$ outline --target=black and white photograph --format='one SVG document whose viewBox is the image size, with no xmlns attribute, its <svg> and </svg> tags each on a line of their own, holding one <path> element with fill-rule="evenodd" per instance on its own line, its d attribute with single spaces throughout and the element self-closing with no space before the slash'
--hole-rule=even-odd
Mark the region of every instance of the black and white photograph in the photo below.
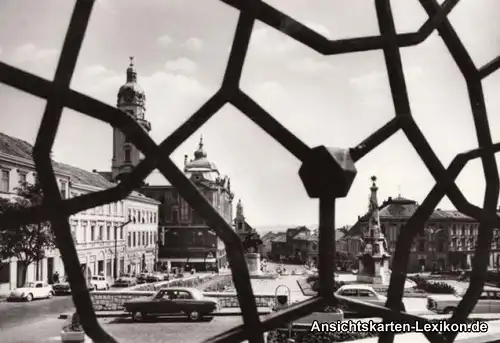
<svg viewBox="0 0 500 343">
<path fill-rule="evenodd" d="M 0 0 L 0 343 L 163 343 L 323 343 L 494 342 L 500 340 L 500 55 L 500 0 Z"/>
</svg>

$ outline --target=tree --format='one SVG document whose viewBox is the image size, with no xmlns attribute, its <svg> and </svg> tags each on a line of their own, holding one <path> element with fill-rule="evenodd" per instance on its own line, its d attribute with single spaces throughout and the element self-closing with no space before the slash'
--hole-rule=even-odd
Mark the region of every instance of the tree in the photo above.
<svg viewBox="0 0 500 343">
<path fill-rule="evenodd" d="M 0 228 L 0 249 L 2 258 L 10 258 L 15 257 L 22 266 L 22 274 L 21 283 L 26 282 L 26 275 L 28 266 L 33 263 L 37 264 L 44 259 L 47 250 L 55 248 L 55 237 L 50 227 L 49 222 L 42 222 L 18 227 Z M 42 204 L 43 193 L 39 183 L 32 184 L 25 182 L 16 187 L 17 197 L 11 201 L 3 199 L 0 203 L 0 213 L 4 213 L 10 211 L 19 211 L 26 208 Z M 39 278 L 37 267 L 36 277 Z"/>
<path fill-rule="evenodd" d="M 251 234 L 247 235 L 244 239 L 242 243 L 244 250 L 247 253 L 253 253 L 258 251 L 258 247 L 263 244 L 259 234 L 256 232 L 252 232 Z"/>
</svg>

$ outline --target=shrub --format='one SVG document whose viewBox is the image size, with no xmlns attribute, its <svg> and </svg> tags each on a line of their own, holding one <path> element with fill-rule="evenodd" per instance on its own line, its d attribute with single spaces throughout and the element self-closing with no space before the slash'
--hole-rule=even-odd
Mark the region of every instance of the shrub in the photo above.
<svg viewBox="0 0 500 343">
<path fill-rule="evenodd" d="M 426 291 L 430 293 L 443 294 L 454 294 L 456 291 L 454 287 L 444 282 L 428 282 L 425 291 Z"/>
<path fill-rule="evenodd" d="M 232 279 L 230 277 L 223 279 L 218 282 L 208 286 L 209 287 L 204 288 L 203 292 L 222 292 L 226 291 L 227 288 L 234 287 Z"/>
<path fill-rule="evenodd" d="M 419 276 L 410 277 L 408 278 L 416 283 L 416 287 L 417 289 L 425 291 L 429 293 L 442 294 L 452 294 L 456 292 L 455 288 L 447 283 L 440 281 L 434 281 L 430 282 L 427 280 Z"/>
</svg>

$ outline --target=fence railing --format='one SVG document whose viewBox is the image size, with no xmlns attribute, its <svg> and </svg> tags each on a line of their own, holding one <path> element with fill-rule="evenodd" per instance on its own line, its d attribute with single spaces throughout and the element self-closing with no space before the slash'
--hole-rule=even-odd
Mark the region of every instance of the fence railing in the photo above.
<svg viewBox="0 0 500 343">
<path fill-rule="evenodd" d="M 43 205 L 14 215 L 0 217 L 0 227 L 19 225 L 46 220 L 51 222 L 72 288 L 73 299 L 86 332 L 95 342 L 117 342 L 98 324 L 79 264 L 77 253 L 72 241 L 68 217 L 73 213 L 123 199 L 156 168 L 177 188 L 182 198 L 208 221 L 210 226 L 225 243 L 231 269 L 240 271 L 232 274 L 242 312 L 244 324 L 212 338 L 207 342 L 263 341 L 262 333 L 304 316 L 326 304 L 349 303 L 352 308 L 386 320 L 427 322 L 424 318 L 398 312 L 403 292 L 403 288 L 412 240 L 445 194 L 458 210 L 479 220 L 480 226 L 470 286 L 449 322 L 464 321 L 475 305 L 484 284 L 493 227 L 500 227 L 500 220 L 496 213 L 499 190 L 499 178 L 495 157 L 500 145 L 492 143 L 481 81 L 500 67 L 500 57 L 477 69 L 447 17 L 459 0 L 447 0 L 440 6 L 436 0 L 419 0 L 429 17 L 416 32 L 397 34 L 389 0 L 374 0 L 381 35 L 348 39 L 330 40 L 260 0 L 220 0 L 240 12 L 228 63 L 221 87 L 206 103 L 158 146 L 133 118 L 118 109 L 70 89 L 70 84 L 94 2 L 90 0 L 77 0 L 67 32 L 54 79 L 50 81 L 0 62 L 0 82 L 48 100 L 33 151 L 37 174 L 45 196 Z M 273 316 L 260 321 L 239 237 L 168 156 L 186 139 L 197 130 L 227 103 L 232 104 L 302 162 L 299 174 L 309 197 L 319 199 L 319 296 L 297 304 Z M 252 31 L 256 19 L 261 21 L 323 55 L 329 55 L 376 50 L 383 50 L 396 116 L 356 146 L 348 148 L 309 147 L 283 126 L 238 87 Z M 435 185 L 416 212 L 405 225 L 405 234 L 398 237 L 386 307 L 375 306 L 332 296 L 333 280 L 332 261 L 335 255 L 335 200 L 346 196 L 356 174 L 355 163 L 401 129 L 435 179 Z M 399 49 L 420 44 L 436 29 L 466 81 L 479 148 L 458 154 L 447 168 L 443 166 L 412 117 Z M 128 177 L 113 188 L 69 199 L 61 199 L 50 157 L 51 151 L 64 107 L 83 113 L 120 129 L 145 156 Z M 486 182 L 483 208 L 470 204 L 455 183 L 456 177 L 469 161 L 481 158 Z M 453 341 L 457 333 L 425 333 L 431 342 Z M 380 334 L 379 342 L 393 342 L 394 333 Z"/>
</svg>

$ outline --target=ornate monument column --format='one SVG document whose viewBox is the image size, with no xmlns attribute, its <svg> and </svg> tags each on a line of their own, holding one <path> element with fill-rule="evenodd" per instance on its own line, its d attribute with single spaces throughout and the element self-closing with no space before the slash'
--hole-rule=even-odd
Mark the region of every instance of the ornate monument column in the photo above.
<svg viewBox="0 0 500 343">
<path fill-rule="evenodd" d="M 388 284 L 390 279 L 389 264 L 390 256 L 387 251 L 387 242 L 381 230 L 380 222 L 379 209 L 377 195 L 378 188 L 376 184 L 377 177 L 373 176 L 371 178 L 372 182 L 369 206 L 369 212 L 371 215 L 367 235 L 362 238 L 362 251 L 357 257 L 359 261 L 360 267 L 357 277 L 358 282 L 378 284 Z"/>
</svg>

